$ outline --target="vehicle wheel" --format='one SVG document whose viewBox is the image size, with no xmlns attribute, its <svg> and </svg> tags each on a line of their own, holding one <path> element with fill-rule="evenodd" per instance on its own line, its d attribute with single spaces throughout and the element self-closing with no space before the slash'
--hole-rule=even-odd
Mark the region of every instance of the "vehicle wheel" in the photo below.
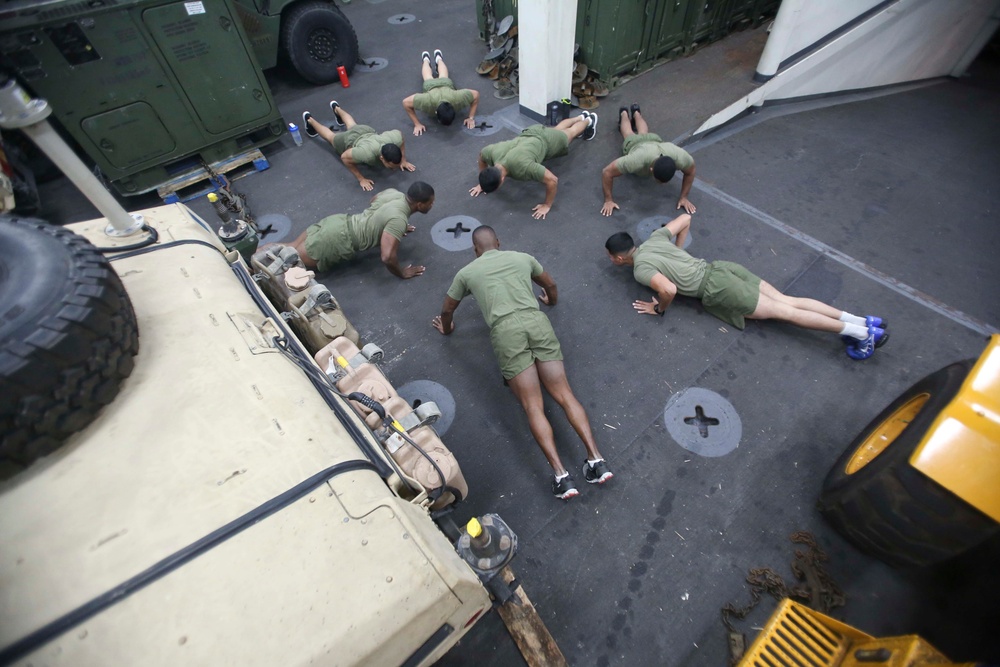
<svg viewBox="0 0 1000 667">
<path fill-rule="evenodd" d="M 344 66 L 348 74 L 352 73 L 358 58 L 358 39 L 350 22 L 333 3 L 321 0 L 311 0 L 292 7 L 283 18 L 281 34 L 282 52 L 297 72 L 308 82 L 318 85 L 329 84 L 339 79 L 338 66 Z"/>
<path fill-rule="evenodd" d="M 820 512 L 847 539 L 861 550 L 897 567 L 925 566 L 951 558 L 978 544 L 1000 530 L 1000 525 L 910 465 L 909 458 L 942 409 L 954 398 L 974 364 L 974 359 L 948 366 L 924 378 L 898 398 L 867 426 L 838 460 L 826 477 L 819 503 Z"/>
<path fill-rule="evenodd" d="M 121 381 L 130 374 L 138 347 L 138 336 L 135 314 L 119 278 L 106 259 L 89 241 L 63 228 L 35 219 L 0 216 L 0 307 L 0 423 L 0 461 L 25 465 L 55 450 L 67 436 L 89 424 L 99 410 L 116 396 Z"/>
</svg>

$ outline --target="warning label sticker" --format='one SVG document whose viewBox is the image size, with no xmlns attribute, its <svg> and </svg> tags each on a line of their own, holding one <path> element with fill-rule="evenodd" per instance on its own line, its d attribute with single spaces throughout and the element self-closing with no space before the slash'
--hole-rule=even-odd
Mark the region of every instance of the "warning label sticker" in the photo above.
<svg viewBox="0 0 1000 667">
<path fill-rule="evenodd" d="M 203 2 L 200 0 L 193 2 L 185 2 L 184 5 L 188 15 L 205 14 L 206 12 Z"/>
</svg>

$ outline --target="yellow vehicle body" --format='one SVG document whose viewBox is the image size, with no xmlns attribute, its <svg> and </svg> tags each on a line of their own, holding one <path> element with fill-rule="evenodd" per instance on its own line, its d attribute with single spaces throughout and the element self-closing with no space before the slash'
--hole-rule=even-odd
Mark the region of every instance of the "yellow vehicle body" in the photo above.
<svg viewBox="0 0 1000 667">
<path fill-rule="evenodd" d="M 781 603 L 757 638 L 738 663 L 738 667 L 798 667 L 805 664 L 814 667 L 864 667 L 874 664 L 884 667 L 917 667 L 930 666 L 975 667 L 975 663 L 953 663 L 922 639 L 914 635 L 886 638 L 877 638 L 786 598 Z"/>
<path fill-rule="evenodd" d="M 1000 522 L 1000 447 L 1000 334 L 993 334 L 987 347 L 974 366 L 957 395 L 938 416 L 911 457 L 910 462 L 912 466 L 991 518 Z"/>
</svg>

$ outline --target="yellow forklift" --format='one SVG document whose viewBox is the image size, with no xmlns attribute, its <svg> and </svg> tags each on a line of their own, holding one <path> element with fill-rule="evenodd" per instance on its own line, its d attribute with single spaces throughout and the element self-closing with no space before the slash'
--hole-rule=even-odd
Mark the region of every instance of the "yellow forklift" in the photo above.
<svg viewBox="0 0 1000 667">
<path fill-rule="evenodd" d="M 1000 370 L 1000 334 L 994 334 L 981 357 L 950 365 L 922 379 L 894 401 L 863 430 L 834 465 L 825 480 L 819 503 L 820 512 L 845 538 L 861 550 L 899 568 L 924 567 L 953 558 L 1000 532 Z M 877 638 L 786 598 L 739 662 L 739 667 L 920 667 L 926 665 L 971 665 L 976 663 L 954 663 L 917 635 Z"/>
</svg>

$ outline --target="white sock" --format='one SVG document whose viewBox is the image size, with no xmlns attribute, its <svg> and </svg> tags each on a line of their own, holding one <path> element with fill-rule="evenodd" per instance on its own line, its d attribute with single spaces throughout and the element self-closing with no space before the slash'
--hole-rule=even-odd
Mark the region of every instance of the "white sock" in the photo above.
<svg viewBox="0 0 1000 667">
<path fill-rule="evenodd" d="M 592 460 L 588 459 L 587 462 L 592 466 L 596 465 L 596 463 L 604 461 L 603 457 L 598 459 Z"/>
<path fill-rule="evenodd" d="M 838 320 L 842 322 L 863 326 L 867 327 L 867 323 L 865 318 L 850 314 L 843 310 Z"/>
<path fill-rule="evenodd" d="M 555 475 L 555 479 L 557 482 L 569 476 L 569 472 L 567 471 L 560 475 Z"/>
<path fill-rule="evenodd" d="M 868 330 L 865 326 L 848 322 L 845 322 L 840 334 L 850 336 L 859 340 L 866 340 L 868 336 Z"/>
</svg>

